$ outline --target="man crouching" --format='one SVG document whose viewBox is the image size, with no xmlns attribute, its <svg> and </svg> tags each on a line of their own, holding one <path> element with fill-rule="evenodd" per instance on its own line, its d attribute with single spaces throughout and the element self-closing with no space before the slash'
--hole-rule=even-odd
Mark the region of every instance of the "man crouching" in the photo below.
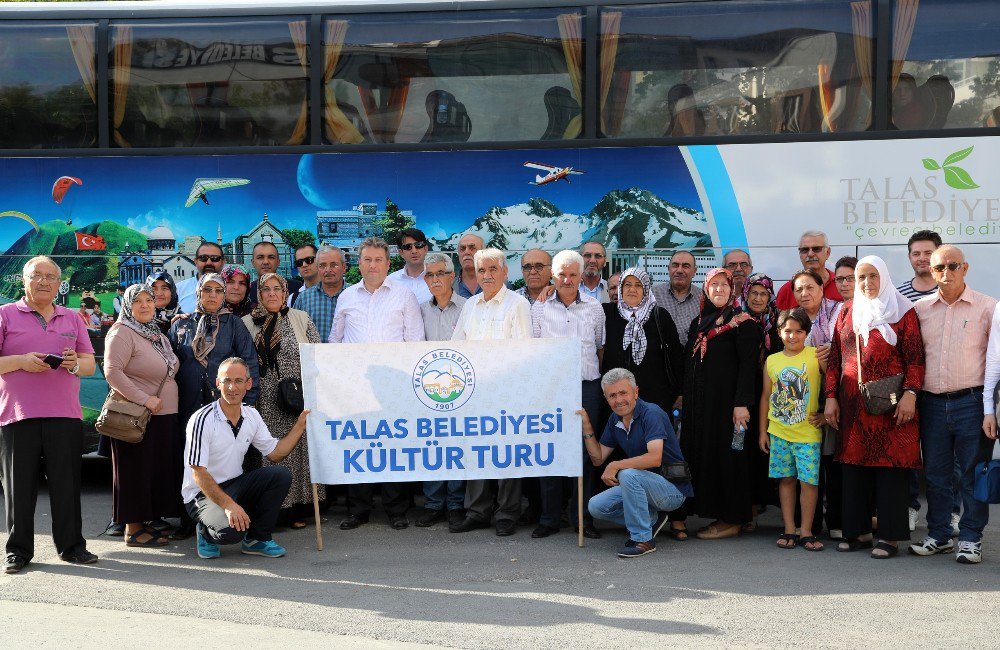
<svg viewBox="0 0 1000 650">
<path fill-rule="evenodd" d="M 681 453 L 678 442 L 666 412 L 656 405 L 639 399 L 635 376 L 625 368 L 614 368 L 603 376 L 600 385 L 613 412 L 598 442 L 586 412 L 581 410 L 583 439 L 589 456 L 595 466 L 602 466 L 617 446 L 622 449 L 627 458 L 608 464 L 601 478 L 611 488 L 589 499 L 589 511 L 596 518 L 625 525 L 631 537 L 617 555 L 623 558 L 638 557 L 656 550 L 655 535 L 666 520 L 665 513 L 679 508 L 693 493 L 689 471 Z"/>
<path fill-rule="evenodd" d="M 219 545 L 241 543 L 241 553 L 280 558 L 287 551 L 271 538 L 282 503 L 290 489 L 291 477 L 286 467 L 274 465 L 243 473 L 243 459 L 251 443 L 273 463 L 278 463 L 292 451 L 305 430 L 307 410 L 303 411 L 287 435 L 279 440 L 271 436 L 258 411 L 241 403 L 252 382 L 247 364 L 239 357 L 231 357 L 221 363 L 216 381 L 221 398 L 197 410 L 186 425 L 185 466 L 182 496 L 187 511 L 197 523 L 197 554 L 203 559 L 220 557 Z"/>
</svg>

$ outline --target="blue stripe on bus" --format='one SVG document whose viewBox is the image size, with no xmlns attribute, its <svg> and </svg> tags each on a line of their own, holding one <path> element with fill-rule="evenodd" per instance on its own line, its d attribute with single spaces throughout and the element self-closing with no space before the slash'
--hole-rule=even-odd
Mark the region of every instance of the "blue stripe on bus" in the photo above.
<svg viewBox="0 0 1000 650">
<path fill-rule="evenodd" d="M 747 247 L 747 238 L 741 213 L 729 175 L 717 146 L 711 145 L 688 146 L 688 151 L 701 179 L 707 199 L 711 207 L 719 239 L 718 245 L 724 249 L 742 247 Z"/>
</svg>

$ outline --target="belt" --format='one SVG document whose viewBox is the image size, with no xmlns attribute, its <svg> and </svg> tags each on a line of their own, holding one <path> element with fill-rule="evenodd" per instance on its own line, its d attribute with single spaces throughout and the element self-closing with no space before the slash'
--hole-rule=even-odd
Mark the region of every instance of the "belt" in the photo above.
<svg viewBox="0 0 1000 650">
<path fill-rule="evenodd" d="M 946 399 L 954 399 L 969 396 L 977 396 L 983 394 L 984 386 L 977 386 L 944 393 L 933 393 L 927 392 L 928 395 L 939 398 Z"/>
</svg>

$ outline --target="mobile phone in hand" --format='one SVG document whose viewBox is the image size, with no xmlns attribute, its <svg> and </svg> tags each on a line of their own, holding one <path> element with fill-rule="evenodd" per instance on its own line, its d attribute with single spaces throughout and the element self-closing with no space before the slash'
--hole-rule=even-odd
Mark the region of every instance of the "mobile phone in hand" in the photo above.
<svg viewBox="0 0 1000 650">
<path fill-rule="evenodd" d="M 61 365 L 64 359 L 62 356 L 52 354 L 48 354 L 43 360 L 43 362 L 50 366 L 53 370 L 58 369 Z"/>
</svg>

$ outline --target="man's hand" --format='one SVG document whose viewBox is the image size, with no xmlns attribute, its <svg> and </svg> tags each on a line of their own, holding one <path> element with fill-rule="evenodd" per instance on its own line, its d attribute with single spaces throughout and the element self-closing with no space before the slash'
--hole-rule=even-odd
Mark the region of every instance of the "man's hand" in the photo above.
<svg viewBox="0 0 1000 650">
<path fill-rule="evenodd" d="M 681 395 L 675 399 L 673 406 L 673 408 L 678 410 L 682 409 L 683 405 L 683 396 Z"/>
<path fill-rule="evenodd" d="M 250 522 L 250 518 L 241 506 L 234 501 L 230 508 L 225 509 L 229 524 L 233 528 L 238 531 L 243 532 L 249 528 Z"/>
<path fill-rule="evenodd" d="M 990 440 L 997 440 L 997 422 L 995 414 L 986 414 L 984 417 L 982 428 L 985 434 Z"/>
<path fill-rule="evenodd" d="M 60 366 L 68 371 L 73 369 L 79 362 L 77 354 L 75 350 L 66 347 L 63 351 L 63 360 Z"/>
<path fill-rule="evenodd" d="M 297 420 L 291 429 L 289 433 L 304 433 L 306 429 L 306 423 L 307 417 L 310 412 L 309 409 L 304 409 L 301 413 Z"/>
<path fill-rule="evenodd" d="M 34 373 L 43 372 L 51 368 L 43 360 L 47 355 L 43 353 L 33 352 L 20 355 L 20 369 L 29 372 Z"/>
<path fill-rule="evenodd" d="M 619 470 L 616 462 L 612 462 L 607 465 L 601 479 L 606 485 L 613 487 L 619 485 L 619 483 L 616 477 Z"/>
<path fill-rule="evenodd" d="M 578 409 L 576 413 L 581 416 L 581 429 L 583 435 L 592 435 L 594 432 L 593 428 L 586 410 L 582 409 Z"/>
</svg>

